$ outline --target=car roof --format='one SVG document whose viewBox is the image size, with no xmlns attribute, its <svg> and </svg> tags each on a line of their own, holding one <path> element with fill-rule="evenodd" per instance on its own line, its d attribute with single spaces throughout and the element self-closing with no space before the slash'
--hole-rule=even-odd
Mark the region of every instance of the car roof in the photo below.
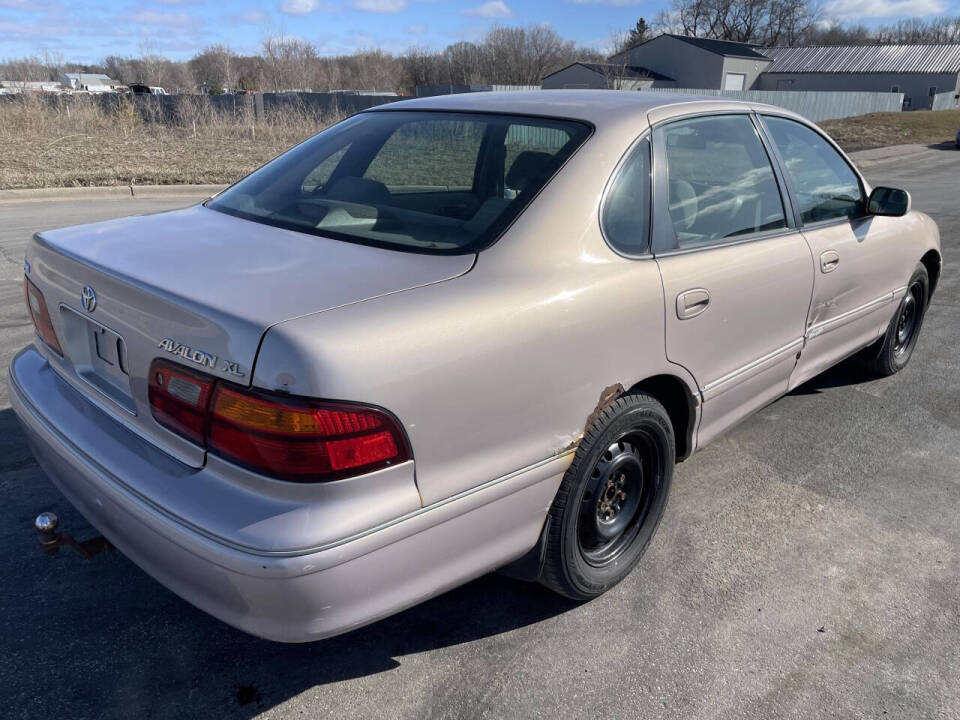
<svg viewBox="0 0 960 720">
<path fill-rule="evenodd" d="M 677 106 L 678 115 L 688 111 L 683 106 L 695 103 L 703 106 L 703 111 L 741 108 L 748 111 L 760 105 L 721 97 L 636 91 L 595 90 L 533 90 L 529 91 L 483 92 L 454 94 L 419 98 L 376 106 L 366 112 L 378 112 L 394 110 L 434 110 L 472 112 L 491 112 L 563 118 L 586 121 L 599 128 L 609 124 L 617 124 L 627 118 L 636 119 L 638 114 L 646 115 L 652 110 Z"/>
</svg>

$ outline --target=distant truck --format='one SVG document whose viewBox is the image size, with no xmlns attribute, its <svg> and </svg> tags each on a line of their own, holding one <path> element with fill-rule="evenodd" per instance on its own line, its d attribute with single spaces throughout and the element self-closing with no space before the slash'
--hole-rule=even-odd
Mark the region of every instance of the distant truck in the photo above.
<svg viewBox="0 0 960 720">
<path fill-rule="evenodd" d="M 155 95 L 166 95 L 168 94 L 163 87 L 150 86 L 140 83 L 131 83 L 129 86 L 131 92 L 136 95 L 146 94 Z"/>
</svg>

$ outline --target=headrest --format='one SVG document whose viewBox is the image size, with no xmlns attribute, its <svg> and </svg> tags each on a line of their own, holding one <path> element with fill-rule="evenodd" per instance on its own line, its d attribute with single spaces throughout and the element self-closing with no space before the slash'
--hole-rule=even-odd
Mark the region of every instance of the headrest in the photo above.
<svg viewBox="0 0 960 720">
<path fill-rule="evenodd" d="M 384 183 L 368 179 L 354 176 L 345 176 L 336 181 L 329 189 L 326 194 L 327 198 L 360 204 L 389 205 L 391 201 L 391 194 Z"/>
<path fill-rule="evenodd" d="M 695 223 L 698 211 L 698 200 L 696 191 L 690 183 L 682 179 L 670 180 L 669 189 L 669 209 L 675 228 L 685 230 L 689 230 Z"/>
<path fill-rule="evenodd" d="M 515 190 L 523 190 L 528 183 L 544 171 L 553 158 L 550 153 L 535 151 L 522 151 L 515 159 L 505 177 L 506 186 Z"/>
</svg>

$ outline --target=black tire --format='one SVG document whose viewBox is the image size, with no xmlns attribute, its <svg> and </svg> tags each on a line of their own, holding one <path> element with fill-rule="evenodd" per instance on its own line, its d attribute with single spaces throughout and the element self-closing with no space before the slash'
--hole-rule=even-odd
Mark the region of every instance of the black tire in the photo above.
<svg viewBox="0 0 960 720">
<path fill-rule="evenodd" d="M 861 356 L 861 363 L 871 372 L 881 376 L 889 376 L 896 373 L 907 365 L 915 348 L 929 301 L 929 276 L 924 264 L 919 264 L 914 271 L 908 284 L 906 293 L 890 323 L 884 336 L 878 341 L 864 350 Z"/>
<path fill-rule="evenodd" d="M 540 582 L 560 594 L 579 601 L 589 600 L 607 591 L 628 575 L 645 551 L 665 511 L 675 463 L 674 431 L 668 413 L 658 401 L 644 392 L 621 396 L 605 408 L 585 432 L 551 507 L 544 565 Z"/>
</svg>

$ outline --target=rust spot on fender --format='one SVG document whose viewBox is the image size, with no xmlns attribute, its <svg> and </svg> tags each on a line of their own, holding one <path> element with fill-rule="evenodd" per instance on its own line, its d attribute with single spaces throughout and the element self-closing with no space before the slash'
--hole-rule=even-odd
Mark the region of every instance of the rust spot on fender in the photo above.
<svg viewBox="0 0 960 720">
<path fill-rule="evenodd" d="M 601 393 L 597 404 L 586 420 L 583 431 L 568 443 L 554 452 L 555 456 L 562 455 L 576 449 L 581 441 L 586 430 L 596 419 L 603 410 L 615 399 L 625 392 L 622 384 L 618 383 L 605 388 Z"/>
<path fill-rule="evenodd" d="M 584 432 L 594 422 L 602 411 L 614 400 L 626 391 L 620 382 L 602 389 L 597 405 L 587 418 L 584 427 Z"/>
</svg>

